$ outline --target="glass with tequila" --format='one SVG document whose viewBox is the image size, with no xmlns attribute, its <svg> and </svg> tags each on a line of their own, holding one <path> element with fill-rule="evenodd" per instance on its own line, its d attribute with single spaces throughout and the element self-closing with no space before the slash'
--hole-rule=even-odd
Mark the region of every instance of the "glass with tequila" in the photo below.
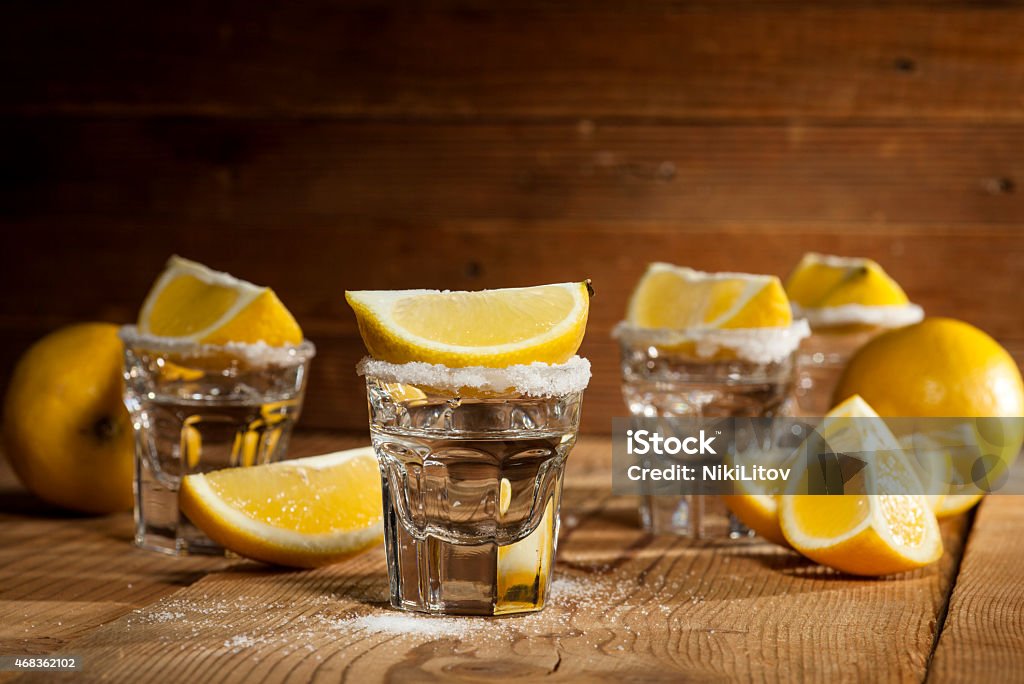
<svg viewBox="0 0 1024 684">
<path fill-rule="evenodd" d="M 644 329 L 623 322 L 614 330 L 620 346 L 623 396 L 632 416 L 648 418 L 673 418 L 773 417 L 790 413 L 792 392 L 796 379 L 796 350 L 801 339 L 808 334 L 806 322 L 798 321 L 788 327 L 716 330 L 708 329 L 676 330 Z M 746 528 L 730 514 L 720 497 L 708 493 L 675 496 L 649 494 L 641 497 L 640 516 L 643 527 L 654 534 L 669 533 L 695 538 L 739 537 L 748 535 Z"/>
<path fill-rule="evenodd" d="M 436 614 L 499 615 L 537 611 L 544 607 L 550 582 L 558 535 L 560 497 L 565 461 L 577 438 L 583 391 L 590 377 L 589 362 L 576 357 L 561 365 L 532 364 L 499 368 L 450 368 L 422 363 L 395 364 L 368 358 L 358 366 L 367 386 L 371 435 L 382 475 L 386 550 L 392 607 Z"/>
<path fill-rule="evenodd" d="M 174 555 L 193 554 L 223 554 L 225 550 L 197 529 L 178 508 L 178 491 L 182 477 L 189 474 L 278 461 L 286 452 L 291 430 L 300 413 L 310 359 L 316 351 L 308 340 L 297 346 L 269 347 L 264 344 L 204 345 L 142 335 L 131 325 L 120 330 L 125 347 L 125 400 L 135 429 L 135 544 L 141 547 Z"/>
</svg>

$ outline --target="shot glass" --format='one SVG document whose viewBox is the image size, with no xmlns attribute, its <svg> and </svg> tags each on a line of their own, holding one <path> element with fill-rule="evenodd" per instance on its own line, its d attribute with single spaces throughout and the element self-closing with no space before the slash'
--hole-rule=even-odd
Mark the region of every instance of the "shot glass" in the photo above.
<svg viewBox="0 0 1024 684">
<path fill-rule="evenodd" d="M 792 394 L 796 381 L 796 351 L 801 340 L 810 334 L 807 323 L 801 320 L 786 328 L 719 330 L 698 329 L 688 330 L 642 329 L 621 322 L 613 332 L 620 345 L 623 396 L 632 416 L 646 418 L 690 418 L 771 417 L 791 414 Z M 695 539 L 740 538 L 751 534 L 728 510 L 721 498 L 709 492 L 683 495 L 645 494 L 640 499 L 640 521 L 645 530 L 655 534 L 674 534 Z M 683 457 L 695 466 L 712 465 L 705 457 Z"/>
<path fill-rule="evenodd" d="M 824 416 L 832 406 L 833 395 L 843 371 L 849 360 L 858 349 L 875 337 L 891 329 L 919 322 L 923 317 L 923 310 L 917 305 L 909 304 L 904 306 L 877 306 L 847 305 L 823 309 L 804 309 L 794 306 L 795 313 L 808 321 L 812 333 L 801 345 L 797 358 L 798 379 L 795 393 L 800 414 L 806 416 Z"/>
<path fill-rule="evenodd" d="M 394 364 L 367 358 L 357 367 L 367 386 L 370 430 L 382 477 L 386 552 L 392 607 L 404 610 L 436 614 L 501 615 L 539 611 L 544 607 L 554 562 L 559 528 L 559 508 L 565 462 L 576 440 L 584 391 L 590 376 L 590 363 L 577 357 L 563 365 L 535 364 L 504 369 L 452 368 L 422 363 Z"/>
<path fill-rule="evenodd" d="M 135 545 L 173 555 L 199 554 L 220 556 L 225 550 L 196 528 L 179 509 L 178 494 L 182 477 L 189 474 L 207 472 L 227 467 L 247 466 L 280 460 L 286 452 L 292 428 L 300 414 L 309 363 L 316 350 L 308 340 L 295 347 L 271 347 L 261 344 L 200 345 L 141 335 L 133 326 L 126 326 L 120 332 L 125 348 L 125 403 L 131 416 L 135 435 Z"/>
</svg>

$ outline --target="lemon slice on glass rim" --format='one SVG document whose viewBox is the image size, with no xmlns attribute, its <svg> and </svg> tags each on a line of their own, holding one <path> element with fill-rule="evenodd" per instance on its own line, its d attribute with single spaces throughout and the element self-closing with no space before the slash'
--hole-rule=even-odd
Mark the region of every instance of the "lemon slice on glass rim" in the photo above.
<svg viewBox="0 0 1024 684">
<path fill-rule="evenodd" d="M 791 306 L 780 281 L 776 276 L 739 273 L 708 273 L 656 261 L 649 265 L 631 296 L 625 320 L 615 327 L 612 335 L 625 343 L 652 346 L 664 351 L 710 360 L 738 358 L 755 363 L 765 363 L 782 360 L 796 349 L 801 339 L 810 335 L 807 323 L 802 320 L 794 321 Z"/>
<path fill-rule="evenodd" d="M 303 337 L 302 331 L 292 315 L 270 288 L 258 286 L 225 273 L 213 270 L 202 264 L 173 255 L 152 287 L 141 308 L 138 323 L 138 331 L 141 335 L 209 345 L 223 345 L 231 343 L 252 344 L 261 343 L 273 347 L 301 344 Z"/>
<path fill-rule="evenodd" d="M 361 336 L 370 354 L 377 359 L 397 364 L 419 362 L 454 367 L 482 367 L 497 368 L 532 363 L 561 364 L 572 358 L 581 344 L 586 326 L 592 289 L 587 281 L 527 287 L 464 292 L 427 290 L 349 291 L 345 295 L 356 316 Z"/>
<path fill-rule="evenodd" d="M 785 281 L 785 288 L 796 315 L 805 317 L 814 328 L 825 328 L 857 325 L 878 326 L 892 328 L 912 324 L 921 321 L 924 313 L 920 306 L 911 303 L 901 286 L 875 261 L 867 258 L 834 256 L 808 252 Z"/>
</svg>

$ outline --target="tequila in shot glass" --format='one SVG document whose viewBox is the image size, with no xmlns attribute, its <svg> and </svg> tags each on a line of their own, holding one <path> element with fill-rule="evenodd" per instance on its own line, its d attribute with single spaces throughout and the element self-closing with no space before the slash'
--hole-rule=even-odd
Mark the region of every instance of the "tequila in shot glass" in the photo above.
<svg viewBox="0 0 1024 684">
<path fill-rule="evenodd" d="M 632 416 L 648 418 L 673 418 L 773 417 L 791 412 L 792 393 L 796 380 L 796 349 L 810 331 L 804 320 L 793 321 L 786 297 L 778 278 L 745 274 L 705 273 L 667 264 L 652 264 L 634 291 L 626 319 L 612 333 L 620 345 L 623 396 Z M 749 533 L 731 514 L 720 497 L 710 493 L 674 496 L 649 494 L 641 497 L 640 516 L 643 527 L 654 534 L 670 533 L 693 538 L 738 538 Z"/>
<path fill-rule="evenodd" d="M 250 466 L 279 460 L 285 455 L 292 428 L 300 414 L 309 361 L 316 351 L 311 343 L 274 348 L 263 345 L 199 345 L 143 336 L 133 326 L 121 329 L 125 350 L 126 401 L 135 431 L 135 543 L 142 548 L 173 554 L 222 554 L 224 550 L 193 525 L 179 509 L 177 492 L 184 475 L 240 466 Z"/>
<path fill-rule="evenodd" d="M 545 606 L 556 552 L 562 482 L 566 460 L 576 441 L 584 391 L 590 379 L 590 362 L 575 355 L 584 335 L 591 291 L 587 282 L 476 292 L 443 292 L 426 290 L 346 292 L 370 355 L 357 366 L 366 383 L 371 438 L 381 470 L 386 551 L 392 607 L 425 613 L 493 616 L 539 611 Z"/>
<path fill-rule="evenodd" d="M 536 611 L 544 607 L 552 571 L 558 534 L 560 496 L 566 459 L 577 439 L 583 391 L 590 377 L 589 362 L 576 356 L 565 364 L 515 366 L 502 369 L 456 368 L 418 363 L 394 364 L 366 358 L 357 369 L 366 378 L 371 435 L 381 469 L 391 605 L 400 609 L 441 614 L 498 615 Z"/>
<path fill-rule="evenodd" d="M 119 333 L 124 344 L 125 403 L 132 419 L 135 436 L 135 543 L 141 547 L 170 554 L 224 554 L 224 550 L 195 527 L 179 509 L 179 487 L 183 476 L 231 467 L 261 464 L 281 459 L 286 452 L 291 430 L 300 413 L 309 363 L 316 350 L 303 336 L 293 317 L 271 291 L 179 257 L 172 257 L 144 302 L 137 326 L 124 326 Z"/>
<path fill-rule="evenodd" d="M 786 289 L 796 316 L 805 317 L 812 329 L 812 335 L 802 344 L 798 357 L 798 378 L 796 393 L 800 413 L 806 416 L 824 416 L 832 406 L 834 390 L 849 359 L 863 345 L 886 330 L 916 323 L 924 319 L 921 307 L 911 303 L 902 288 L 874 260 L 807 253 L 786 281 Z"/>
</svg>

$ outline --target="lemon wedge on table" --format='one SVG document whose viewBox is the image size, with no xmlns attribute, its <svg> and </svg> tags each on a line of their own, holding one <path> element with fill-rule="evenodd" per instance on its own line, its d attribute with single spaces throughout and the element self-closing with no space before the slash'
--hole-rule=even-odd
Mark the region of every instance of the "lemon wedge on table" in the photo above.
<svg viewBox="0 0 1024 684">
<path fill-rule="evenodd" d="M 895 437 L 869 405 L 857 395 L 845 401 L 830 412 L 816 431 L 815 439 L 823 440 L 829 450 L 837 454 L 866 454 L 859 480 L 852 478 L 843 487 L 850 494 L 786 494 L 779 497 L 779 513 L 782 532 L 793 548 L 814 561 L 851 574 L 874 576 L 903 572 L 929 564 L 941 557 L 943 549 L 938 523 L 926 497 L 919 493 L 921 486 L 913 467 L 903 454 Z M 810 438 L 801 449 L 810 448 Z"/>
<path fill-rule="evenodd" d="M 867 258 L 845 257 L 807 253 L 787 279 L 785 288 L 791 301 L 802 308 L 826 308 L 853 304 L 869 306 L 904 306 L 909 304 L 909 299 L 899 284 L 887 274 L 877 262 Z"/>
<path fill-rule="evenodd" d="M 140 333 L 205 344 L 250 343 L 264 342 L 271 347 L 302 343 L 302 331 L 292 315 L 270 288 L 259 286 L 177 256 L 172 256 L 147 296 L 140 312 L 138 324 Z"/>
<path fill-rule="evenodd" d="M 336 562 L 378 544 L 383 537 L 382 500 L 379 470 L 372 446 L 258 466 L 231 468 L 183 477 L 179 498 L 181 509 L 196 526 L 221 545 L 243 556 L 269 563 L 297 567 L 315 567 Z"/>
<path fill-rule="evenodd" d="M 632 294 L 627 313 L 627 322 L 640 328 L 681 330 L 690 328 L 733 329 L 789 326 L 793 322 L 789 301 L 779 279 L 775 276 L 732 273 L 707 273 L 665 263 L 651 263 Z"/>
<path fill-rule="evenodd" d="M 783 533 L 779 522 L 777 497 L 767 490 L 759 491 L 755 488 L 749 488 L 743 493 L 726 495 L 722 497 L 727 506 L 736 516 L 744 524 L 760 536 L 773 543 L 786 547 L 790 546 Z"/>
<path fill-rule="evenodd" d="M 591 292 L 588 281 L 531 287 L 462 292 L 428 290 L 346 291 L 346 298 L 356 315 L 360 332 L 368 351 L 376 358 L 395 363 L 418 361 L 456 367 L 477 366 L 498 367 L 535 362 L 558 364 L 568 361 L 579 348 L 586 328 Z"/>
<path fill-rule="evenodd" d="M 781 529 L 778 514 L 778 497 L 785 485 L 784 481 L 741 480 L 734 483 L 735 493 L 721 496 L 723 500 L 732 513 L 748 527 L 767 540 L 782 546 L 790 546 Z M 724 455 L 723 460 L 727 466 L 758 465 L 757 461 L 763 461 L 764 454 L 755 447 L 753 459 L 741 453 L 735 453 L 731 450 Z"/>
</svg>

